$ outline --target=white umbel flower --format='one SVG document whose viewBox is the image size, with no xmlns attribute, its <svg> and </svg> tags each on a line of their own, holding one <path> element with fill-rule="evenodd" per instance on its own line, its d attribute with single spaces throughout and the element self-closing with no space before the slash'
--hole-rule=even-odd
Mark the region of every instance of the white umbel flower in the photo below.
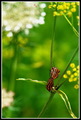
<svg viewBox="0 0 81 120">
<path fill-rule="evenodd" d="M 13 101 L 13 99 L 14 93 L 11 91 L 7 92 L 6 89 L 2 89 L 2 108 L 10 106 Z"/>
<path fill-rule="evenodd" d="M 28 30 L 32 28 L 34 27 L 32 26 L 38 26 L 39 24 L 43 24 L 45 23 L 44 18 L 44 17 L 46 14 L 43 9 L 47 6 L 46 5 L 45 3 L 35 2 L 2 2 L 2 24 L 7 32 L 8 31 L 19 32 L 17 31 L 28 29 Z M 41 18 L 43 19 L 40 19 Z"/>
</svg>

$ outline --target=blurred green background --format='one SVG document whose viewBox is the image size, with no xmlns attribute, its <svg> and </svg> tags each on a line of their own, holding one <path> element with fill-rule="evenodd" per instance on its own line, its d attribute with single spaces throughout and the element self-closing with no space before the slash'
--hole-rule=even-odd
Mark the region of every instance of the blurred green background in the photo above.
<svg viewBox="0 0 81 120">
<path fill-rule="evenodd" d="M 45 81 L 49 80 L 50 74 L 49 76 L 50 64 L 50 53 L 51 41 L 53 37 L 53 13 L 52 9 L 49 9 L 48 6 L 51 2 L 39 2 L 39 4 L 45 3 L 46 7 L 42 10 L 47 14 L 44 16 L 44 24 L 39 24 L 38 26 L 34 26 L 30 29 L 28 34 L 27 35 L 24 31 L 25 28 L 15 32 L 12 29 L 11 31 L 13 34 L 13 36 L 8 36 L 9 31 L 6 31 L 4 26 L 3 25 L 2 32 L 2 87 L 9 91 L 10 90 L 14 91 L 15 95 L 14 96 L 14 100 L 12 104 L 12 107 L 4 108 L 3 109 L 3 117 L 20 118 L 33 118 L 37 117 L 50 95 L 50 93 L 46 90 L 45 86 L 35 83 L 23 81 L 18 81 L 15 79 L 20 78 L 30 78 L 34 80 Z M 55 65 L 60 71 L 60 75 L 61 75 L 69 61 L 75 49 L 79 43 L 78 39 L 74 33 L 71 27 L 64 18 L 63 16 L 58 16 L 56 20 L 56 28 L 54 44 L 54 50 L 53 52 L 54 56 L 53 61 Z M 61 98 L 56 94 L 53 99 L 48 108 L 42 117 L 53 118 L 70 118 L 70 116 Z M 71 82 L 66 81 L 62 87 L 60 89 L 64 91 L 67 95 L 71 104 L 73 112 L 74 112 L 76 116 L 79 116 L 79 94 L 78 90 L 74 89 L 73 87 L 75 83 L 74 82 L 70 83 Z M 76 64 L 76 67 L 79 63 L 79 53 L 77 53 L 77 54 L 72 62 Z M 75 18 L 76 14 L 77 16 L 78 11 L 72 15 L 74 15 L 73 18 L 75 28 L 78 29 L 77 22 Z M 25 10 L 21 8 L 21 10 L 18 14 L 16 13 L 18 17 L 22 14 L 24 14 Z M 16 1 L 14 8 L 12 8 L 16 10 L 19 7 Z M 37 10 L 37 11 L 41 9 L 38 8 L 38 3 L 34 3 Z M 25 23 L 24 18 L 27 16 L 22 15 L 25 17 L 20 18 L 20 22 L 22 19 Z M 13 20 L 15 22 L 13 17 L 9 19 L 13 19 L 11 26 L 13 23 L 14 25 Z M 7 3 L 3 2 L 2 4 L 4 5 Z M 3 21 L 8 18 L 6 18 L 1 21 Z M 58 80 L 56 78 L 55 82 Z M 8 17 L 9 13 L 7 13 Z M 63 81 L 63 79 L 60 80 Z"/>
</svg>

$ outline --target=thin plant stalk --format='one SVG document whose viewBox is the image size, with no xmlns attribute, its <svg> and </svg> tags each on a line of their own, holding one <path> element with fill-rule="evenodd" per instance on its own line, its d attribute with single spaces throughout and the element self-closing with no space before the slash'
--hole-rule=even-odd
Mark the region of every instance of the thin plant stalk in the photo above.
<svg viewBox="0 0 81 120">
<path fill-rule="evenodd" d="M 15 38 L 13 38 L 14 42 L 14 47 L 13 45 L 14 49 L 14 54 L 11 67 L 10 80 L 9 87 L 8 85 L 9 89 L 9 90 L 14 91 L 15 91 L 15 88 L 16 76 L 17 62 L 17 53 L 18 45 L 17 47 L 16 42 L 17 38 L 15 34 Z M 12 111 L 8 109 L 7 113 L 6 114 L 9 119 L 12 115 L 14 113 Z"/>
<path fill-rule="evenodd" d="M 63 14 L 64 17 L 73 29 L 73 30 L 77 37 L 79 37 L 79 33 L 78 32 L 69 20 L 66 16 L 67 15 Z"/>
<path fill-rule="evenodd" d="M 53 61 L 53 56 L 54 44 L 55 36 L 55 32 L 56 20 L 56 16 L 54 16 L 53 31 L 53 37 L 51 43 L 51 47 L 50 51 L 51 49 L 50 54 L 50 68 L 52 68 L 54 64 Z M 53 3 L 54 2 L 51 2 L 51 6 Z M 57 6 L 56 9 L 57 11 Z M 58 3 L 57 4 L 58 6 Z"/>
<path fill-rule="evenodd" d="M 53 54 L 54 46 L 55 34 L 55 29 L 56 21 L 56 17 L 54 17 L 54 26 L 53 31 L 54 29 L 53 34 L 53 38 L 51 42 L 51 46 L 50 57 L 50 66 L 52 69 L 53 65 Z"/>
<path fill-rule="evenodd" d="M 42 109 L 38 116 L 38 119 L 43 113 L 44 115 L 44 113 L 46 110 L 48 106 L 52 100 L 54 95 L 56 92 L 52 93 L 51 92 L 50 96 L 48 100 Z"/>
<path fill-rule="evenodd" d="M 10 90 L 14 91 L 15 85 L 15 81 L 16 77 L 15 79 L 16 75 L 17 63 L 17 51 L 18 47 L 16 43 L 17 39 L 17 38 L 16 34 L 14 38 L 13 37 L 14 43 L 14 47 L 13 45 L 14 49 L 14 54 L 11 67 L 10 79 L 10 83 L 8 84 L 10 84 L 9 89 Z"/>
<path fill-rule="evenodd" d="M 51 46 L 50 57 L 50 67 L 52 67 L 53 63 L 53 54 L 54 44 L 55 36 L 55 32 L 56 20 L 56 15 L 54 18 L 53 33 L 53 38 L 51 42 Z M 52 93 L 51 92 L 49 99 L 48 100 L 42 109 L 38 116 L 39 117 L 44 113 L 52 99 L 53 99 L 53 97 L 56 92 Z M 52 4 L 52 3 L 51 2 L 51 4 Z"/>
</svg>

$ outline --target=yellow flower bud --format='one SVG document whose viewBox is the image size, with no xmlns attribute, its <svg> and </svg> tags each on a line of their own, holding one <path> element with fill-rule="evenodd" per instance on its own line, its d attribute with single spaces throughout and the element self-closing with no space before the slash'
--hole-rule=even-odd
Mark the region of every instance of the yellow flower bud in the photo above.
<svg viewBox="0 0 81 120">
<path fill-rule="evenodd" d="M 71 2 L 71 5 L 75 5 L 75 2 Z"/>
<path fill-rule="evenodd" d="M 66 13 L 66 10 L 64 10 L 64 13 Z"/>
<path fill-rule="evenodd" d="M 67 8 L 66 4 L 63 4 L 64 11 L 66 8 L 67 10 Z"/>
<path fill-rule="evenodd" d="M 55 9 L 56 5 L 56 4 L 54 4 L 53 6 Z"/>
<path fill-rule="evenodd" d="M 69 76 L 72 78 L 75 76 L 73 75 Z"/>
<path fill-rule="evenodd" d="M 75 71 L 74 76 L 78 76 L 78 73 L 76 72 Z"/>
<path fill-rule="evenodd" d="M 78 16 L 75 17 L 78 19 L 80 19 L 80 17 Z"/>
<path fill-rule="evenodd" d="M 67 6 L 70 6 L 70 3 L 66 3 Z"/>
<path fill-rule="evenodd" d="M 71 6 L 74 8 L 77 6 L 75 5 Z"/>
<path fill-rule="evenodd" d="M 78 65 L 77 68 L 78 69 L 81 67 Z"/>
<path fill-rule="evenodd" d="M 75 66 L 74 62 L 73 64 L 72 62 L 70 65 L 71 68 L 74 68 Z"/>
<path fill-rule="evenodd" d="M 54 13 L 53 11 L 53 16 L 59 16 L 59 13 L 55 11 Z"/>
<path fill-rule="evenodd" d="M 78 69 L 74 68 L 73 67 L 73 71 L 76 71 Z"/>
<path fill-rule="evenodd" d="M 68 5 L 66 8 L 67 9 L 69 9 Z"/>
<path fill-rule="evenodd" d="M 76 3 L 79 7 L 80 3 L 80 2 L 76 2 Z"/>
<path fill-rule="evenodd" d="M 48 8 L 52 8 L 52 5 L 49 5 Z"/>
<path fill-rule="evenodd" d="M 71 12 L 76 12 L 76 8 L 71 8 Z"/>
<path fill-rule="evenodd" d="M 64 73 L 63 78 L 67 78 L 69 77 L 65 74 Z"/>
<path fill-rule="evenodd" d="M 73 81 L 77 81 L 77 78 L 73 78 Z"/>
<path fill-rule="evenodd" d="M 58 5 L 57 8 L 59 10 L 63 10 L 64 9 L 63 5 Z"/>
<path fill-rule="evenodd" d="M 80 88 L 79 87 L 79 85 L 77 84 L 73 87 L 76 89 Z"/>
<path fill-rule="evenodd" d="M 63 13 L 63 11 L 60 11 L 60 15 L 64 14 Z"/>
<path fill-rule="evenodd" d="M 72 82 L 74 80 L 71 78 L 69 78 L 69 82 Z"/>
<path fill-rule="evenodd" d="M 71 71 L 67 70 L 69 71 L 65 72 L 69 75 L 71 75 Z"/>
<path fill-rule="evenodd" d="M 72 16 L 72 12 L 69 11 L 67 14 L 70 18 Z"/>
</svg>

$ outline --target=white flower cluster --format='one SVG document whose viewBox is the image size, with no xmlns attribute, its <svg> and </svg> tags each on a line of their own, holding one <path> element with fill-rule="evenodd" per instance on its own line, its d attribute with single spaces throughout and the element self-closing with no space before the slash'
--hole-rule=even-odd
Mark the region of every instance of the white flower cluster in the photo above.
<svg viewBox="0 0 81 120">
<path fill-rule="evenodd" d="M 38 26 L 39 24 L 43 24 L 45 23 L 44 18 L 44 17 L 46 14 L 44 11 L 44 7 L 45 9 L 46 5 L 45 3 L 37 2 L 2 2 L 2 25 L 4 29 L 5 30 L 11 32 L 7 35 L 10 36 L 12 36 L 11 30 L 13 32 L 17 32 L 21 30 L 25 30 L 26 34 L 30 33 L 29 32 L 29 28 L 30 29 L 34 26 Z"/>
<path fill-rule="evenodd" d="M 2 89 L 2 108 L 10 106 L 13 101 L 13 99 L 14 93 L 11 91 L 7 92 L 6 89 Z"/>
</svg>

